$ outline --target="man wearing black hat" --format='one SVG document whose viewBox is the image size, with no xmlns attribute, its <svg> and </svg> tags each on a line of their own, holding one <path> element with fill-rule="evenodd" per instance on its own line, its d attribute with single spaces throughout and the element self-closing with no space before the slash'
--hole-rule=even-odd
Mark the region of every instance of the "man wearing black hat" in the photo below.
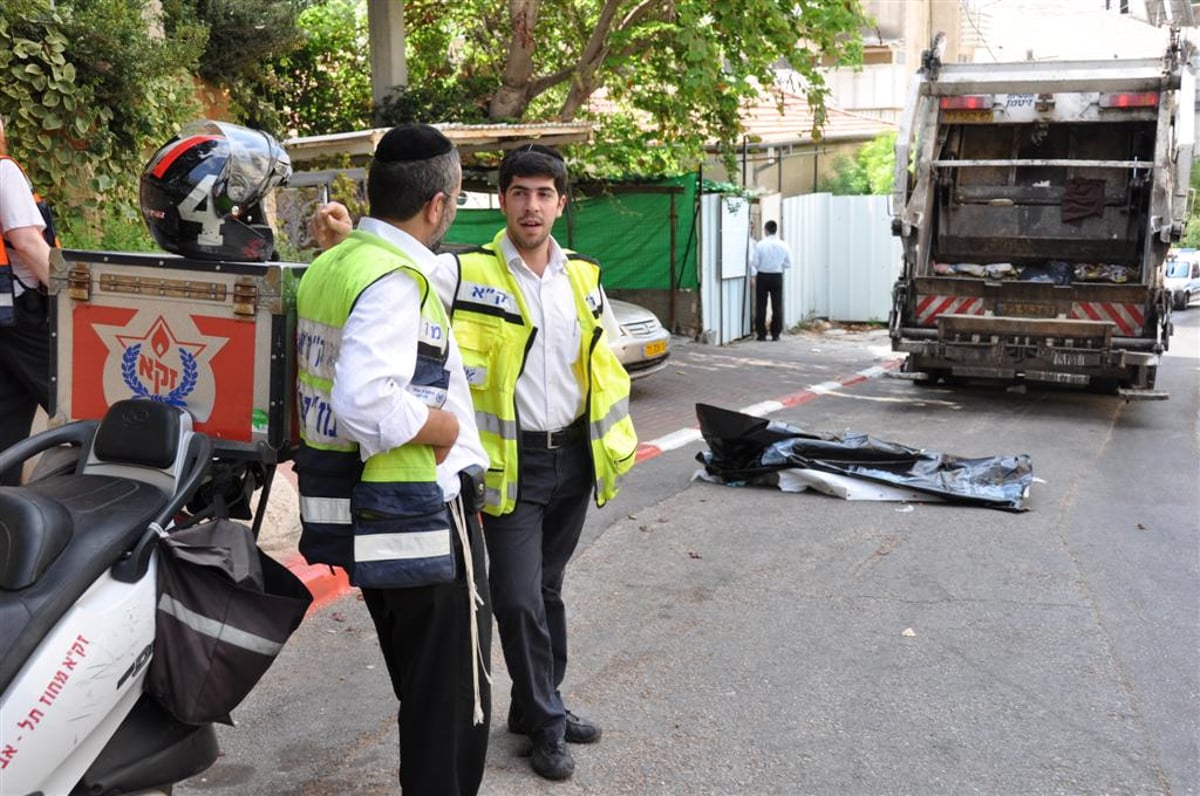
<svg viewBox="0 0 1200 796">
<path fill-rule="evenodd" d="M 508 729 L 531 738 L 531 768 L 546 779 L 561 780 L 572 776 L 576 764 L 567 743 L 590 744 L 601 738 L 600 726 L 566 708 L 560 690 L 567 667 L 567 624 L 562 592 L 565 569 L 577 545 L 591 497 L 600 506 L 617 494 L 619 478 L 632 466 L 638 442 L 628 412 L 629 378 L 607 343 L 619 331 L 599 281 L 599 268 L 593 260 L 560 248 L 550 231 L 567 204 L 567 168 L 555 151 L 533 143 L 508 152 L 499 169 L 500 204 L 507 223 L 487 245 L 441 258 L 441 267 L 432 278 L 452 314 L 456 338 L 460 341 L 484 448 L 490 460 L 483 511 L 493 602 L 512 688 Z M 309 226 L 315 238 L 324 245 L 340 239 L 350 225 L 346 208 L 335 203 L 321 208 Z"/>
<path fill-rule="evenodd" d="M 309 561 L 344 567 L 364 595 L 399 703 L 400 788 L 414 794 L 477 794 L 483 775 L 489 728 L 491 618 L 478 504 L 488 460 L 480 441 L 462 359 L 444 307 L 427 279 L 436 266 L 432 251 L 454 218 L 462 178 L 458 153 L 442 134 L 427 125 L 406 125 L 389 130 L 377 147 L 367 180 L 370 213 L 344 241 L 318 257 L 307 270 L 297 291 L 298 396 L 303 444 L 296 456 L 302 519 L 301 551 Z"/>
</svg>

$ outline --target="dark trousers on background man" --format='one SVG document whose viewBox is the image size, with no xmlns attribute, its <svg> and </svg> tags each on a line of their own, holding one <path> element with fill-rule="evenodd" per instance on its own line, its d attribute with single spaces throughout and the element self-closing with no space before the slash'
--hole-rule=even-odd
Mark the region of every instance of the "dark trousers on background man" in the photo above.
<svg viewBox="0 0 1200 796">
<path fill-rule="evenodd" d="M 769 328 L 772 339 L 778 340 L 782 331 L 783 319 L 783 273 L 763 273 L 759 272 L 756 276 L 755 328 L 757 340 L 766 340 L 768 329 L 766 318 L 768 297 L 771 305 L 771 318 Z"/>
<path fill-rule="evenodd" d="M 400 736 L 400 784 L 404 794 L 477 794 L 483 775 L 490 728 L 491 702 L 490 685 L 481 670 L 480 685 L 484 717 L 482 725 L 473 725 L 474 698 L 469 593 L 459 544 L 454 545 L 459 551 L 459 570 L 455 583 L 403 589 L 362 589 L 363 598 L 375 624 L 381 648 L 399 705 L 398 721 Z M 466 515 L 477 590 L 485 602 L 477 612 L 481 665 L 490 665 L 492 616 L 488 598 L 485 551 L 477 515 Z M 446 676 L 452 666 L 455 676 Z"/>
<path fill-rule="evenodd" d="M 584 440 L 551 450 L 521 446 L 519 501 L 513 511 L 500 517 L 484 516 L 484 533 L 489 555 L 493 605 L 506 665 L 512 680 L 512 713 L 531 738 L 562 738 L 565 730 L 565 710 L 559 690 L 567 664 L 567 617 L 561 593 L 566 566 L 577 545 L 591 497 L 592 479 L 588 443 Z"/>
</svg>

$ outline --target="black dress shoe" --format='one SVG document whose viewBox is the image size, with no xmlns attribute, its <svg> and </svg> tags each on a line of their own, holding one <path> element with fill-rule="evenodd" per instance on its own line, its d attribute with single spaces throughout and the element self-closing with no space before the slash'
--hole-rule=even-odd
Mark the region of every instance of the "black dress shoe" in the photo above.
<svg viewBox="0 0 1200 796">
<path fill-rule="evenodd" d="M 562 738 L 541 740 L 534 740 L 531 755 L 531 768 L 540 776 L 546 779 L 555 781 L 568 779 L 572 776 L 575 766 L 574 758 Z"/>
<path fill-rule="evenodd" d="M 602 732 L 600 726 L 567 710 L 564 736 L 567 743 L 584 744 L 594 743 L 600 739 Z M 512 734 L 529 735 L 528 730 L 518 715 L 515 707 L 511 702 L 507 720 L 507 728 Z"/>
<path fill-rule="evenodd" d="M 567 710 L 566 715 L 565 740 L 570 743 L 581 744 L 588 744 L 596 742 L 600 739 L 602 731 L 600 726 Z"/>
</svg>

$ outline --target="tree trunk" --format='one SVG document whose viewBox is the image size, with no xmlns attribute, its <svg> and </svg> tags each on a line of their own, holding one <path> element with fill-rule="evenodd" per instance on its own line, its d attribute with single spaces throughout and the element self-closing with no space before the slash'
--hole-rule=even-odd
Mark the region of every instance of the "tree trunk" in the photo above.
<svg viewBox="0 0 1200 796">
<path fill-rule="evenodd" d="M 560 120 L 565 121 L 572 121 L 579 109 L 585 104 L 597 87 L 596 72 L 603 62 L 608 50 L 607 41 L 613 27 L 616 14 L 619 7 L 619 0 L 607 0 L 601 10 L 597 23 L 582 52 L 576 73 L 573 77 L 570 89 L 560 113 Z"/>
<path fill-rule="evenodd" d="M 520 120 L 527 108 L 530 98 L 530 86 L 533 75 L 534 30 L 536 26 L 540 0 L 509 0 L 509 5 L 512 30 L 508 55 L 501 83 L 489 106 L 489 120 L 496 122 Z"/>
</svg>

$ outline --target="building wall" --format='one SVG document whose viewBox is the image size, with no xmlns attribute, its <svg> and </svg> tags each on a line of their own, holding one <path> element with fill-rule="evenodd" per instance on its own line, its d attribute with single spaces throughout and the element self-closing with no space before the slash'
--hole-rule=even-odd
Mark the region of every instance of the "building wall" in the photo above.
<svg viewBox="0 0 1200 796">
<path fill-rule="evenodd" d="M 977 14 L 970 16 L 956 0 L 864 0 L 862 4 L 867 15 L 875 19 L 877 25 L 862 32 L 866 52 L 862 69 L 829 69 L 825 76 L 831 91 L 830 104 L 841 109 L 896 123 L 902 112 L 907 87 L 913 74 L 920 68 L 922 53 L 929 47 L 938 32 L 945 33 L 943 61 L 971 60 L 978 34 Z"/>
</svg>

